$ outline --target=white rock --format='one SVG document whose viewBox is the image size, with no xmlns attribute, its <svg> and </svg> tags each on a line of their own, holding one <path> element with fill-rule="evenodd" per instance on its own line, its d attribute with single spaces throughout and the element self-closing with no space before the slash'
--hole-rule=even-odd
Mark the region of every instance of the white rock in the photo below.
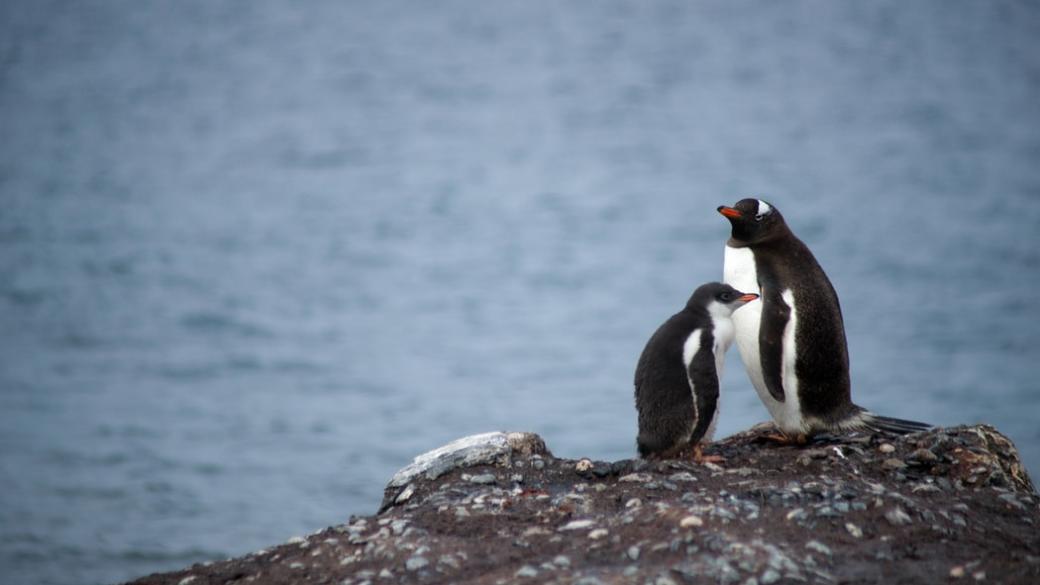
<svg viewBox="0 0 1040 585">
<path fill-rule="evenodd" d="M 863 534 L 862 529 L 856 525 L 852 523 L 846 523 L 845 527 L 849 534 L 855 538 L 862 538 Z"/>
<path fill-rule="evenodd" d="M 704 525 L 703 520 L 699 517 L 695 515 L 690 515 L 681 519 L 680 524 L 680 528 L 699 527 Z"/>
<path fill-rule="evenodd" d="M 595 524 L 593 520 L 587 519 L 583 519 L 579 520 L 574 520 L 566 524 L 557 530 L 577 530 L 589 528 Z"/>
<path fill-rule="evenodd" d="M 388 483 L 388 487 L 403 487 L 419 476 L 424 475 L 429 479 L 433 479 L 453 469 L 478 465 L 509 463 L 514 452 L 526 455 L 549 453 L 539 435 L 532 433 L 521 433 L 491 432 L 461 438 L 438 448 L 415 457 L 412 463 L 398 471 Z"/>
</svg>

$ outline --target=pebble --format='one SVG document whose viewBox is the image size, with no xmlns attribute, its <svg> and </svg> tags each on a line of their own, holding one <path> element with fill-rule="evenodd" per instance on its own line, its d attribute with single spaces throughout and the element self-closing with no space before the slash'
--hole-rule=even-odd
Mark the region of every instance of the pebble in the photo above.
<svg viewBox="0 0 1040 585">
<path fill-rule="evenodd" d="M 912 521 L 911 517 L 900 507 L 898 506 L 891 509 L 885 513 L 885 517 L 893 526 L 900 526 L 908 524 Z"/>
<path fill-rule="evenodd" d="M 886 468 L 895 470 L 899 470 L 903 469 L 907 467 L 906 463 L 899 459 L 894 458 L 890 458 L 882 461 L 882 466 Z"/>
<path fill-rule="evenodd" d="M 523 565 L 520 569 L 516 571 L 515 576 L 517 577 L 532 578 L 538 576 L 538 570 L 534 566 L 528 565 Z"/>
<path fill-rule="evenodd" d="M 638 498 L 633 498 L 628 500 L 625 504 L 625 508 L 628 509 L 638 508 L 642 506 L 642 501 Z"/>
<path fill-rule="evenodd" d="M 413 484 L 408 484 L 400 493 L 395 499 L 394 502 L 398 504 L 405 502 L 412 497 L 415 491 L 415 488 Z"/>
<path fill-rule="evenodd" d="M 531 464 L 534 468 L 538 470 L 542 470 L 545 466 L 545 461 L 540 458 L 536 458 L 532 460 Z"/>
<path fill-rule="evenodd" d="M 572 564 L 568 556 L 562 555 L 558 555 L 552 559 L 553 564 L 557 565 L 557 566 L 565 568 L 570 566 Z"/>
<path fill-rule="evenodd" d="M 640 554 L 640 548 L 635 545 L 631 545 L 627 550 L 627 557 L 633 561 L 638 561 Z"/>
<path fill-rule="evenodd" d="M 178 585 L 187 585 L 194 581 L 197 577 L 193 575 L 185 577 L 178 582 Z"/>
<path fill-rule="evenodd" d="M 852 523 L 846 523 L 845 527 L 849 534 L 855 538 L 862 538 L 863 534 L 862 529 L 856 525 Z"/>
<path fill-rule="evenodd" d="M 496 482 L 496 478 L 494 474 L 490 473 L 486 473 L 468 477 L 468 481 L 472 483 L 485 485 L 489 484 L 493 484 Z"/>
<path fill-rule="evenodd" d="M 908 459 L 913 460 L 922 464 L 932 464 L 938 461 L 938 458 L 934 452 L 926 448 L 921 448 L 912 452 L 908 457 Z"/>
<path fill-rule="evenodd" d="M 578 530 L 588 528 L 594 525 L 596 523 L 592 520 L 588 519 L 572 520 L 557 530 Z"/>
<path fill-rule="evenodd" d="M 383 568 L 380 572 L 378 576 L 383 579 L 387 579 L 392 577 L 393 576 L 392 572 L 388 569 L 387 568 Z"/>
<path fill-rule="evenodd" d="M 895 446 L 889 443 L 881 443 L 878 447 L 878 451 L 884 454 L 889 454 L 895 452 L 896 449 Z"/>
<path fill-rule="evenodd" d="M 603 528 L 599 528 L 593 530 L 589 532 L 588 537 L 591 539 L 596 540 L 604 537 L 608 535 L 609 531 Z"/>
<path fill-rule="evenodd" d="M 775 570 L 771 568 L 765 571 L 762 575 L 760 579 L 760 583 L 764 585 L 771 585 L 780 581 L 781 577 L 780 573 Z"/>
<path fill-rule="evenodd" d="M 300 536 L 293 536 L 286 541 L 286 544 L 299 544 L 306 543 L 306 539 Z"/>
<path fill-rule="evenodd" d="M 681 519 L 680 524 L 680 528 L 699 527 L 704 525 L 703 520 L 699 517 L 695 515 L 690 515 Z"/>
<path fill-rule="evenodd" d="M 1021 510 L 1026 510 L 1025 506 L 1012 494 L 1008 493 L 1009 494 L 1001 494 L 997 498 L 1012 506 Z"/>
<path fill-rule="evenodd" d="M 460 563 L 456 560 L 454 556 L 445 554 L 439 557 L 437 562 L 440 564 L 446 565 L 454 569 L 460 569 Z"/>
<path fill-rule="evenodd" d="M 828 506 L 823 506 L 816 511 L 816 516 L 827 517 L 834 517 L 840 515 L 839 513 L 835 511 L 832 507 Z"/>
<path fill-rule="evenodd" d="M 591 470 L 593 467 L 592 461 L 586 458 L 583 458 L 576 463 L 575 468 L 576 472 L 583 472 Z"/>
<path fill-rule="evenodd" d="M 795 520 L 799 520 L 806 519 L 807 515 L 806 511 L 802 508 L 795 508 L 786 514 L 785 518 L 789 521 Z"/>
<path fill-rule="evenodd" d="M 425 567 L 429 564 L 428 560 L 422 556 L 413 556 L 408 558 L 405 565 L 407 570 L 412 571 L 416 571 Z"/>
<path fill-rule="evenodd" d="M 289 566 L 290 569 L 302 569 L 306 566 L 303 563 L 299 562 L 292 562 Z"/>
<path fill-rule="evenodd" d="M 952 578 L 962 578 L 966 574 L 965 570 L 963 566 L 958 565 L 951 568 L 948 575 Z"/>
<path fill-rule="evenodd" d="M 647 473 L 631 473 L 626 475 L 622 476 L 617 480 L 620 482 L 633 482 L 644 483 L 652 481 L 652 476 Z"/>
<path fill-rule="evenodd" d="M 820 542 L 815 540 L 811 540 L 805 544 L 806 548 L 827 556 L 831 556 L 832 552 L 830 548 Z"/>
<path fill-rule="evenodd" d="M 689 472 L 685 471 L 681 471 L 673 474 L 668 477 L 669 480 L 673 482 L 696 482 L 697 478 Z"/>
</svg>

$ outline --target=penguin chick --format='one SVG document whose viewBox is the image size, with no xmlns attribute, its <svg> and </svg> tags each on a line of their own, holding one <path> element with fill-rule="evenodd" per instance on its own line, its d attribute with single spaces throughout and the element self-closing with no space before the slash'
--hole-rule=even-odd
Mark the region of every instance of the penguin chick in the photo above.
<svg viewBox="0 0 1040 585">
<path fill-rule="evenodd" d="M 762 301 L 733 316 L 736 343 L 752 383 L 784 437 L 803 443 L 815 432 L 866 429 L 904 434 L 929 429 L 928 424 L 876 415 L 852 402 L 847 345 L 840 305 L 835 289 L 807 246 L 795 236 L 776 207 L 759 199 L 742 199 L 734 207 L 720 206 L 717 211 L 731 222 L 731 236 L 726 244 L 724 260 L 724 281 L 731 286 L 760 294 Z"/>
<path fill-rule="evenodd" d="M 733 325 L 730 318 L 734 311 L 757 298 L 757 294 L 745 294 L 728 285 L 715 282 L 698 287 L 683 309 L 661 325 L 649 340 L 639 359 L 635 374 L 635 402 L 638 413 L 638 427 L 637 448 L 642 457 L 674 457 L 692 445 L 695 459 L 700 460 L 699 441 L 710 441 L 717 420 L 719 386 L 725 354 L 733 338 Z"/>
</svg>

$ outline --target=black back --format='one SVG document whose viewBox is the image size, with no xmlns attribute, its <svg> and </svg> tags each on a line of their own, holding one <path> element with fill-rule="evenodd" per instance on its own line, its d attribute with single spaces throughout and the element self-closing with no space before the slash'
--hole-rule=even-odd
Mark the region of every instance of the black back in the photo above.
<svg viewBox="0 0 1040 585">
<path fill-rule="evenodd" d="M 707 431 L 717 408 L 719 385 L 714 353 L 713 322 L 706 309 L 707 305 L 721 296 L 730 300 L 741 294 L 730 286 L 719 283 L 710 283 L 697 288 L 684 309 L 667 320 L 650 338 L 639 359 L 635 374 L 635 398 L 638 415 L 639 434 L 636 442 L 641 456 L 657 453 L 666 453 L 700 440 Z M 692 358 L 688 369 L 683 362 L 684 343 L 697 328 L 701 330 L 699 348 Z"/>
<path fill-rule="evenodd" d="M 848 351 L 840 305 L 833 285 L 807 246 L 791 232 L 776 207 L 756 222 L 758 201 L 746 198 L 733 207 L 743 213 L 741 218 L 730 218 L 734 230 L 728 245 L 735 247 L 749 247 L 753 250 L 763 307 L 759 338 L 759 346 L 764 377 L 770 393 L 778 400 L 784 400 L 781 372 L 783 332 L 790 318 L 790 308 L 781 296 L 789 288 L 792 292 L 797 312 L 798 325 L 795 334 L 797 353 L 795 368 L 799 383 L 799 399 L 803 413 L 831 422 L 843 419 L 855 408 L 851 402 Z"/>
</svg>

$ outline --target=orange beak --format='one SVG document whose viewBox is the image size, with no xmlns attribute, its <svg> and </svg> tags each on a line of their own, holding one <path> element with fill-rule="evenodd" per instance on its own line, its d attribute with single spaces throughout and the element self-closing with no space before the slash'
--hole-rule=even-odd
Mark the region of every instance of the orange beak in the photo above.
<svg viewBox="0 0 1040 585">
<path fill-rule="evenodd" d="M 758 294 L 749 293 L 739 297 L 739 301 L 740 300 L 746 303 L 754 300 L 760 297 L 759 296 Z"/>
<path fill-rule="evenodd" d="M 738 218 L 742 217 L 742 213 L 739 211 L 733 208 L 725 206 L 720 206 L 716 209 L 719 213 L 728 218 Z"/>
</svg>

